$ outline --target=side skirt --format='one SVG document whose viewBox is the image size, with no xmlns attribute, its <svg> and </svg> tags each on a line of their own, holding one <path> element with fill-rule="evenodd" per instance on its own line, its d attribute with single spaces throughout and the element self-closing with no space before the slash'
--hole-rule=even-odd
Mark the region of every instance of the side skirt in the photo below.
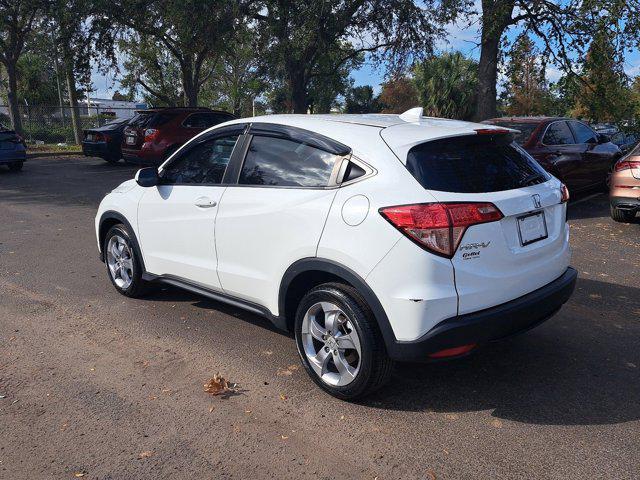
<svg viewBox="0 0 640 480">
<path fill-rule="evenodd" d="M 196 283 L 188 281 L 179 277 L 168 275 L 156 275 L 145 272 L 141 277 L 146 281 L 165 284 L 180 288 L 195 294 L 245 310 L 264 317 L 271 321 L 278 329 L 288 331 L 285 318 L 273 315 L 266 307 L 217 291 Z"/>
</svg>

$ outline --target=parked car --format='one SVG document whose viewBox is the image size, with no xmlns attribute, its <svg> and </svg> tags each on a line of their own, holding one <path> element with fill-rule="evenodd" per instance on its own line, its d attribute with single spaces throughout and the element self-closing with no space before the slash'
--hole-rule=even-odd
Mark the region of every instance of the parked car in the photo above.
<svg viewBox="0 0 640 480">
<path fill-rule="evenodd" d="M 117 119 L 100 127 L 84 130 L 84 137 L 82 143 L 82 149 L 85 156 L 102 158 L 109 163 L 117 163 L 122 157 L 121 145 L 124 130 L 130 119 Z"/>
<path fill-rule="evenodd" d="M 331 395 L 351 400 L 374 390 L 388 381 L 394 360 L 433 360 L 465 355 L 481 344 L 528 330 L 554 315 L 573 293 L 577 272 L 569 266 L 571 254 L 566 216 L 567 189 L 518 147 L 507 130 L 487 125 L 423 117 L 421 107 L 399 115 L 278 115 L 234 120 L 196 136 L 160 167 L 144 168 L 101 201 L 95 222 L 98 246 L 110 280 L 119 293 L 135 298 L 156 284 L 170 284 L 266 317 L 280 328 L 294 332 L 300 359 L 312 379 Z"/>
<path fill-rule="evenodd" d="M 574 119 L 550 117 L 505 117 L 488 120 L 484 123 L 516 129 L 521 132 L 516 138 L 520 145 L 549 172 L 565 183 L 571 192 L 576 192 L 591 189 L 595 187 L 608 187 L 613 166 L 622 154 L 619 148 L 611 142 L 607 135 L 599 135 L 590 127 L 584 123 Z"/>
<path fill-rule="evenodd" d="M 221 111 L 216 111 L 205 108 L 164 108 L 138 111 L 136 115 L 125 128 L 122 143 L 122 153 L 125 160 L 132 163 L 159 165 L 188 140 L 202 131 L 210 127 L 235 118 L 232 114 Z"/>
<path fill-rule="evenodd" d="M 640 210 L 640 144 L 635 149 L 626 156 L 619 160 L 615 165 L 611 181 L 610 198 L 611 217 L 614 221 L 629 223 L 633 221 Z"/>
<path fill-rule="evenodd" d="M 21 170 L 26 159 L 26 145 L 22 137 L 15 132 L 15 131 L 0 125 L 0 165 L 6 165 L 12 171 L 17 171 Z"/>
</svg>

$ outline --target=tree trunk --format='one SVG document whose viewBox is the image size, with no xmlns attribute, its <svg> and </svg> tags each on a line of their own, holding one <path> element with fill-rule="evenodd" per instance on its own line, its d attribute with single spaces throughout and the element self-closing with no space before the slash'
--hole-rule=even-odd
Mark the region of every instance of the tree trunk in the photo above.
<svg viewBox="0 0 640 480">
<path fill-rule="evenodd" d="M 478 69 L 477 106 L 475 116 L 475 121 L 480 121 L 495 117 L 497 113 L 497 102 L 496 98 L 497 92 L 497 72 L 499 51 L 499 47 L 501 32 L 493 35 L 489 38 L 483 38 Z"/>
<path fill-rule="evenodd" d="M 24 135 L 17 97 L 17 81 L 16 62 L 9 61 L 5 66 L 7 71 L 8 83 L 7 102 L 8 100 L 9 114 L 13 129 L 20 135 Z"/>
<path fill-rule="evenodd" d="M 307 114 L 309 106 L 306 83 L 304 77 L 301 73 L 295 72 L 290 78 L 290 90 L 293 113 L 300 114 Z"/>
<path fill-rule="evenodd" d="M 183 90 L 183 101 L 185 107 L 198 107 L 198 79 L 194 79 L 194 76 L 191 69 L 183 66 L 182 78 Z"/>
<path fill-rule="evenodd" d="M 505 30 L 512 21 L 512 16 L 515 5 L 515 0 L 496 1 L 492 0 L 482 0 L 482 24 L 481 51 L 478 69 L 477 106 L 475 116 L 475 121 L 480 121 L 497 116 L 496 86 L 497 82 L 497 72 L 500 49 L 500 41 Z"/>
<path fill-rule="evenodd" d="M 75 144 L 80 145 L 82 140 L 82 133 L 76 88 L 75 80 L 72 63 L 68 60 L 69 56 L 65 55 L 65 75 L 69 99 L 69 103 L 71 110 L 71 119 L 74 136 Z"/>
</svg>

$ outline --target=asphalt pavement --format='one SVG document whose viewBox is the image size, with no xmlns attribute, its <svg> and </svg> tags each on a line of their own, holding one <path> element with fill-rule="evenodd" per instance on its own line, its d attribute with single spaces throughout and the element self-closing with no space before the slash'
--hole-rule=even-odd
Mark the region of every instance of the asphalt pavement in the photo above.
<svg viewBox="0 0 640 480">
<path fill-rule="evenodd" d="M 258 478 L 360 478 L 377 479 L 540 478 L 551 479 L 638 478 L 640 466 L 640 224 L 616 224 L 609 217 L 607 196 L 600 194 L 583 196 L 569 205 L 573 262 L 580 275 L 574 296 L 554 318 L 525 335 L 482 348 L 465 358 L 450 362 L 398 365 L 390 386 L 359 403 L 345 403 L 320 392 L 300 366 L 293 340 L 258 316 L 168 287 L 140 300 L 128 299 L 115 292 L 98 257 L 93 224 L 97 205 L 104 194 L 135 173 L 133 167 L 77 157 L 30 159 L 19 174 L 0 169 L 0 479 Z M 203 386 L 216 372 L 239 385 L 238 391 L 223 398 L 205 393 Z"/>
</svg>

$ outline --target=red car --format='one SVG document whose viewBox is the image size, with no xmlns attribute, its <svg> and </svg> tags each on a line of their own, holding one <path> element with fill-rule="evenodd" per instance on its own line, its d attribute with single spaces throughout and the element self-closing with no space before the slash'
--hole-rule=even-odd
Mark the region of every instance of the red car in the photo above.
<svg viewBox="0 0 640 480">
<path fill-rule="evenodd" d="M 609 136 L 598 134 L 586 124 L 575 119 L 551 117 L 505 117 L 487 120 L 482 122 L 519 130 L 516 141 L 549 172 L 561 180 L 573 192 L 599 187 L 606 187 L 609 182 L 613 166 L 621 156 L 621 150 L 609 140 Z"/>
<path fill-rule="evenodd" d="M 124 129 L 122 140 L 122 155 L 125 161 L 132 163 L 158 165 L 168 158 L 171 154 L 187 141 L 200 132 L 210 127 L 235 118 L 232 114 L 221 111 L 216 111 L 206 108 L 162 108 L 137 111 L 135 116 Z"/>
</svg>

